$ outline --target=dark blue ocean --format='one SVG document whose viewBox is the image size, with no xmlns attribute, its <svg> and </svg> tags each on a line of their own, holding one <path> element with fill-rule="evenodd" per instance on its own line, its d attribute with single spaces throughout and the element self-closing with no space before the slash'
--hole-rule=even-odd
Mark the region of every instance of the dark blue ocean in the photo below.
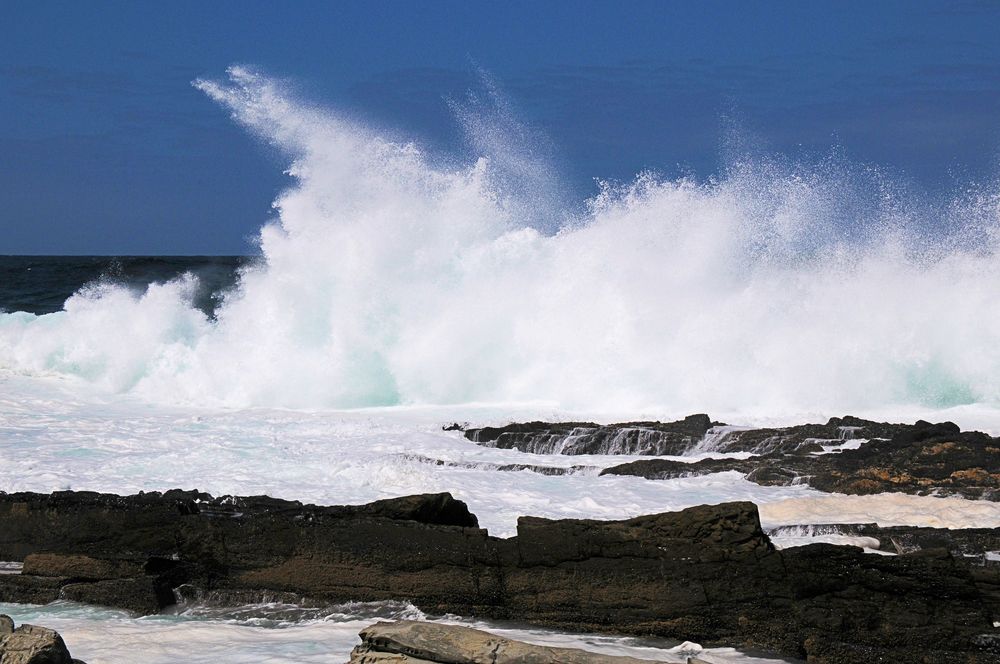
<svg viewBox="0 0 1000 664">
<path fill-rule="evenodd" d="M 67 298 L 88 284 L 108 283 L 143 291 L 149 284 L 167 282 L 188 272 L 198 278 L 198 285 L 193 304 L 211 316 L 219 303 L 221 295 L 235 285 L 239 269 L 254 259 L 244 256 L 0 256 L 0 312 L 23 311 L 38 315 L 60 311 Z"/>
</svg>

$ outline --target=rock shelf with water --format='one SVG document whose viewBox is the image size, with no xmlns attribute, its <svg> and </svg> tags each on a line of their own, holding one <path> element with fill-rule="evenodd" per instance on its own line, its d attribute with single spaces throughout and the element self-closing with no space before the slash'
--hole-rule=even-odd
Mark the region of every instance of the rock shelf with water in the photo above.
<svg viewBox="0 0 1000 664">
<path fill-rule="evenodd" d="M 515 538 L 491 538 L 463 503 L 446 494 L 414 496 L 357 506 L 322 507 L 262 497 L 213 497 L 197 492 L 172 491 L 124 497 L 83 492 L 0 494 L 0 559 L 23 561 L 22 573 L 0 576 L 0 601 L 45 603 L 59 598 L 124 608 L 143 614 L 159 611 L 184 592 L 207 591 L 218 601 L 237 605 L 268 598 L 290 602 L 409 601 L 429 613 L 512 620 L 561 629 L 659 637 L 749 648 L 820 662 L 892 661 L 989 662 L 997 660 L 992 590 L 973 574 L 970 563 L 938 548 L 890 557 L 867 555 L 861 548 L 821 544 L 777 550 L 762 529 L 755 504 L 742 502 L 700 507 L 618 521 L 519 519 Z"/>
<path fill-rule="evenodd" d="M 604 469 L 601 474 L 642 476 L 651 479 L 667 479 L 729 471 L 740 471 L 751 481 L 764 485 L 785 485 L 801 482 L 824 491 L 851 494 L 873 494 L 887 492 L 900 492 L 924 495 L 959 495 L 971 499 L 1000 500 L 1000 440 L 979 432 L 963 432 L 950 422 L 935 424 L 922 421 L 899 429 L 891 438 L 876 438 L 857 447 L 827 454 L 817 454 L 799 449 L 783 452 L 774 452 L 743 459 L 703 459 L 693 463 L 664 459 L 639 460 Z"/>
</svg>

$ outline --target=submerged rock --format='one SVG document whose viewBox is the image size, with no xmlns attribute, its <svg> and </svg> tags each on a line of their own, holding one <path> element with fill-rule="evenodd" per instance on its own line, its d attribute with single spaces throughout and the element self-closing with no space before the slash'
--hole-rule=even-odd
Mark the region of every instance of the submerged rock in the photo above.
<svg viewBox="0 0 1000 664">
<path fill-rule="evenodd" d="M 53 630 L 33 625 L 24 624 L 15 629 L 13 620 L 8 616 L 0 614 L 0 664 L 85 664 L 73 659 L 59 634 Z"/>
<path fill-rule="evenodd" d="M 443 664 L 650 664 L 652 660 L 605 655 L 577 649 L 540 646 L 509 639 L 484 631 L 462 626 L 418 621 L 401 620 L 394 622 L 381 622 L 366 628 L 359 633 L 362 643 L 353 650 L 348 664 L 386 664 L 390 662 L 404 664 L 436 663 Z"/>
</svg>

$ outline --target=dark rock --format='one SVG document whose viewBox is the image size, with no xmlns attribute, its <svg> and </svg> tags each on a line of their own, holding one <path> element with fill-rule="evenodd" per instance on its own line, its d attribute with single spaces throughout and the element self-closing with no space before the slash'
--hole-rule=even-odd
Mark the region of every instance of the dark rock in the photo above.
<svg viewBox="0 0 1000 664">
<path fill-rule="evenodd" d="M 984 661 L 972 638 L 992 632 L 993 603 L 985 593 L 993 581 L 976 577 L 967 563 L 943 551 L 886 557 L 868 555 L 853 547 L 817 545 L 777 551 L 761 528 L 756 507 L 750 503 L 730 503 L 618 521 L 519 519 L 517 537 L 498 540 L 477 527 L 464 504 L 446 495 L 412 497 L 362 506 L 320 507 L 259 497 L 215 499 L 176 493 L 124 497 L 62 493 L 54 497 L 35 494 L 0 494 L 0 559 L 16 560 L 41 552 L 26 569 L 94 576 L 100 570 L 114 578 L 79 580 L 68 576 L 36 577 L 29 574 L 0 576 L 0 590 L 15 602 L 18 589 L 61 593 L 63 597 L 150 612 L 168 600 L 166 589 L 182 586 L 187 594 L 207 593 L 241 602 L 266 594 L 318 603 L 391 600 L 410 601 L 425 611 L 518 620 L 554 627 L 695 640 L 708 645 L 736 645 L 794 656 L 826 657 L 829 662 L 855 663 L 836 654 L 841 644 L 864 649 L 862 661 L 920 661 L 922 651 L 961 653 L 967 663 Z M 124 570 L 142 572 L 133 577 L 116 577 Z"/>
<path fill-rule="evenodd" d="M 22 570 L 23 575 L 55 577 L 67 577 L 74 580 L 92 580 L 134 577 L 143 573 L 141 566 L 132 561 L 122 560 L 97 559 L 81 555 L 65 555 L 45 553 L 37 553 L 26 556 Z"/>
<path fill-rule="evenodd" d="M 378 501 L 357 508 L 359 514 L 363 514 L 397 520 L 409 520 L 427 524 L 473 528 L 478 528 L 478 518 L 469 511 L 465 502 L 454 499 L 449 493 L 410 496 Z"/>
<path fill-rule="evenodd" d="M 1000 500 L 1000 440 L 978 432 L 961 433 L 952 422 L 934 425 L 919 421 L 914 427 L 886 440 L 875 440 L 857 449 L 820 457 L 819 471 L 810 471 L 809 483 L 818 489 L 852 494 L 897 491 L 922 494 L 935 493 L 941 495 L 956 494 L 971 498 Z"/>
<path fill-rule="evenodd" d="M 960 432 L 954 424 L 948 423 L 934 425 L 922 421 L 902 429 L 890 439 L 873 439 L 858 448 L 822 455 L 774 452 L 745 459 L 706 459 L 691 463 L 657 459 L 635 461 L 604 469 L 601 474 L 636 475 L 654 479 L 667 479 L 729 471 L 741 472 L 751 481 L 764 485 L 788 485 L 799 481 L 824 491 L 853 494 L 870 494 L 896 491 L 914 494 L 959 495 L 973 499 L 1000 500 L 1000 440 L 978 432 Z"/>
<path fill-rule="evenodd" d="M 767 460 L 757 457 L 750 459 L 705 459 L 695 462 L 688 462 L 664 459 L 644 459 L 617 465 L 606 468 L 601 471 L 600 475 L 630 475 L 644 477 L 648 479 L 663 480 L 697 476 L 730 471 L 748 473 Z"/>
<path fill-rule="evenodd" d="M 27 561 L 22 575 L 0 575 L 0 601 L 44 603 L 63 598 L 116 607 L 140 613 L 155 613 L 174 602 L 171 588 L 192 582 L 213 589 L 221 579 L 241 578 L 251 570 L 263 578 L 273 578 L 275 589 L 311 569 L 309 563 L 296 564 L 294 554 L 299 540 L 311 543 L 314 537 L 338 538 L 340 532 L 383 526 L 381 536 L 399 531 L 397 546 L 407 548 L 413 544 L 403 536 L 410 528 L 391 524 L 413 523 L 428 526 L 475 528 L 477 520 L 464 503 L 444 494 L 413 496 L 357 506 L 317 507 L 263 497 L 223 497 L 218 499 L 196 492 L 171 491 L 164 494 L 150 493 L 127 497 L 81 492 L 75 501 L 67 494 L 0 494 L 0 559 Z M 364 575 L 358 572 L 349 579 L 329 591 L 344 600 L 354 597 L 354 586 L 365 586 Z M 372 544 L 348 538 L 359 557 Z M 434 550 L 433 531 L 422 531 L 427 541 L 425 559 Z M 385 588 L 377 593 L 377 599 L 393 599 Z M 462 593 L 464 589 L 443 587 L 441 593 Z M 305 586 L 318 591 L 320 581 Z"/>
<path fill-rule="evenodd" d="M 996 655 L 1000 655 L 1000 633 L 996 634 L 986 634 L 978 635 L 973 638 L 973 644 L 985 652 L 992 653 Z"/>
<path fill-rule="evenodd" d="M 682 454 L 700 441 L 713 424 L 707 415 L 690 415 L 679 421 L 666 423 L 656 422 L 634 422 L 610 425 L 602 425 L 586 422 L 572 422 L 556 423 L 534 422 L 496 427 L 472 428 L 464 430 L 465 438 L 482 445 L 541 454 L 608 454 L 673 455 Z"/>
<path fill-rule="evenodd" d="M 91 582 L 80 582 L 63 585 L 60 592 L 61 599 L 90 604 L 120 608 L 141 615 L 154 614 L 175 602 L 172 587 L 158 582 L 156 578 L 145 577 L 113 579 Z"/>
<path fill-rule="evenodd" d="M 932 551 L 930 555 L 918 555 L 890 557 L 864 554 L 860 548 L 826 544 L 814 544 L 787 550 L 784 556 L 786 571 L 795 581 L 792 587 L 793 617 L 817 641 L 834 641 L 868 649 L 872 652 L 889 650 L 893 645 L 904 643 L 916 654 L 923 650 L 951 650 L 945 644 L 953 638 L 952 623 L 981 624 L 982 609 L 970 603 L 980 595 L 968 574 L 948 573 L 960 568 L 946 552 Z M 860 597 L 881 597 L 880 603 L 858 602 Z M 974 635 L 970 634 L 966 642 L 969 649 Z M 938 610 L 946 604 L 945 617 Z M 921 661 L 916 657 L 900 661 Z"/>
<path fill-rule="evenodd" d="M 73 660 L 61 637 L 55 631 L 42 627 L 25 624 L 13 630 L 13 621 L 7 616 L 0 616 L 0 664 L 73 664 Z"/>
<path fill-rule="evenodd" d="M 0 575 L 0 602 L 15 603 L 46 604 L 54 601 L 59 598 L 61 586 L 69 581 L 63 577 L 44 577 L 19 574 L 20 575 Z"/>
<path fill-rule="evenodd" d="M 778 454 L 801 454 L 822 451 L 818 441 L 843 441 L 857 439 L 889 438 L 909 429 L 911 425 L 882 423 L 849 416 L 831 418 L 824 424 L 806 424 L 780 428 L 736 429 L 720 432 L 711 442 L 707 451 L 723 453 L 748 452 L 759 455 Z"/>
<path fill-rule="evenodd" d="M 821 452 L 819 441 L 841 441 L 859 438 L 888 438 L 909 429 L 910 425 L 881 423 L 849 416 L 831 418 L 826 424 L 807 424 L 781 428 L 714 428 L 725 426 L 711 421 L 708 415 L 697 414 L 676 422 L 634 422 L 603 425 L 587 422 L 548 423 L 544 422 L 515 423 L 500 427 L 462 428 L 467 439 L 482 445 L 542 454 L 617 454 L 640 455 L 684 455 L 696 450 L 724 453 L 749 452 L 758 454 Z"/>
</svg>

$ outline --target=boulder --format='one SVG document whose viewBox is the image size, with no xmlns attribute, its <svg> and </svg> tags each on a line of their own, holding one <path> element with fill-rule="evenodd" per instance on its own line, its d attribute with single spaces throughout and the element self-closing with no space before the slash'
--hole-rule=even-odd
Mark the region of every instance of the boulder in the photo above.
<svg viewBox="0 0 1000 664">
<path fill-rule="evenodd" d="M 365 629 L 359 634 L 363 642 L 352 651 L 349 664 L 414 663 L 430 662 L 444 664 L 649 664 L 651 660 L 605 655 L 576 649 L 541 646 L 504 638 L 484 631 L 462 626 L 403 620 L 395 622 L 380 622 Z"/>
<path fill-rule="evenodd" d="M 8 616 L 0 616 L 0 664 L 65 664 L 84 663 L 73 660 L 60 635 L 55 631 L 42 627 L 25 624 L 15 629 L 13 622 Z"/>
</svg>

